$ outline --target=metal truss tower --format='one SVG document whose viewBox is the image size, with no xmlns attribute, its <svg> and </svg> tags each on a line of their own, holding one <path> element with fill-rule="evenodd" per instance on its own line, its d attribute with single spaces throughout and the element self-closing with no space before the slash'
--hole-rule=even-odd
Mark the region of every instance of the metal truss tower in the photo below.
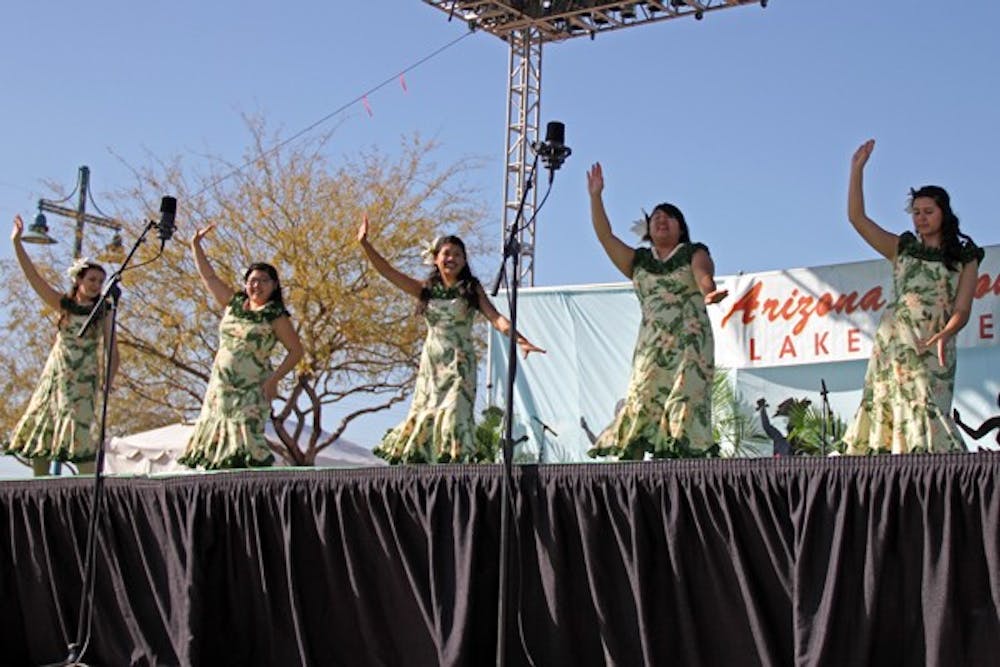
<svg viewBox="0 0 1000 667">
<path fill-rule="evenodd" d="M 767 5 L 767 0 L 652 0 L 641 2 L 603 2 L 599 0 L 423 0 L 428 4 L 447 14 L 449 19 L 456 18 L 465 21 L 471 30 L 480 30 L 504 40 L 510 46 L 503 211 L 500 238 L 503 244 L 505 231 L 517 213 L 532 160 L 531 145 L 538 140 L 540 120 L 542 44 L 586 36 L 594 39 L 597 33 L 690 16 L 700 21 L 708 12 L 750 4 Z M 533 221 L 521 230 L 519 239 L 524 253 L 519 279 L 520 284 L 532 286 L 537 256 L 535 244 L 535 226 Z M 532 220 L 538 202 L 534 186 L 525 201 L 524 222 Z"/>
<path fill-rule="evenodd" d="M 531 146 L 539 139 L 542 49 L 540 33 L 536 28 L 529 26 L 510 34 L 509 41 L 508 99 L 503 210 L 500 244 L 504 243 L 505 232 L 515 220 L 526 186 L 532 161 Z M 535 213 L 537 202 L 537 181 L 531 188 L 524 200 L 522 226 L 518 234 L 522 252 L 520 267 L 519 284 L 534 286 Z"/>
</svg>

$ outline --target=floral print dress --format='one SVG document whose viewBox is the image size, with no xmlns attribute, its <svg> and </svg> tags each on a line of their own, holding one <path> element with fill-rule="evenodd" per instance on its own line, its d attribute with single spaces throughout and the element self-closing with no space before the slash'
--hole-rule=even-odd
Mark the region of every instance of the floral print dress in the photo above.
<svg viewBox="0 0 1000 667">
<path fill-rule="evenodd" d="M 953 336 L 946 345 L 946 367 L 939 364 L 936 345 L 921 351 L 916 344 L 943 328 L 951 315 L 961 269 L 948 270 L 940 250 L 922 245 L 914 234 L 907 232 L 900 235 L 893 270 L 894 301 L 885 309 L 875 333 L 874 343 L 865 378 L 861 404 L 844 437 L 848 454 L 966 451 L 966 446 L 950 415 L 954 387 L 956 348 Z M 970 261 L 980 262 L 985 254 L 971 242 L 963 246 L 960 261 L 964 264 Z"/>
<path fill-rule="evenodd" d="M 58 326 L 56 340 L 47 359 L 38 385 L 30 400 L 26 411 L 15 427 L 5 451 L 10 454 L 18 454 L 30 459 L 44 459 L 74 462 L 88 462 L 95 459 L 100 435 L 96 417 L 97 396 L 102 368 L 104 331 L 103 315 L 95 321 L 84 337 L 77 337 L 78 331 L 87 320 L 91 311 L 91 306 L 81 306 L 65 295 L 59 302 L 63 315 Z"/>
<path fill-rule="evenodd" d="M 438 285 L 431 288 L 431 296 L 424 314 L 427 326 L 427 333 L 422 350 L 411 407 L 404 421 L 386 434 L 374 453 L 392 463 L 420 463 L 471 462 L 476 452 L 474 433 L 474 408 L 476 393 L 477 369 L 472 330 L 476 310 L 471 308 L 456 288 L 448 288 Z"/>
<path fill-rule="evenodd" d="M 288 314 L 280 303 L 271 302 L 259 310 L 248 310 L 246 293 L 234 294 L 219 325 L 219 349 L 214 361 L 202 409 L 186 449 L 179 461 L 184 465 L 209 469 L 220 469 L 270 465 L 274 458 L 265 439 L 265 427 L 270 415 L 270 405 L 263 393 L 262 384 L 272 373 L 271 355 L 277 341 L 272 325 L 273 320 Z"/>
<path fill-rule="evenodd" d="M 647 452 L 655 458 L 713 457 L 719 451 L 713 440 L 711 421 L 711 398 L 714 370 L 714 339 L 703 296 L 699 290 L 691 266 L 692 256 L 697 249 L 709 250 L 702 244 L 681 244 L 667 260 L 657 260 L 648 247 L 635 250 L 632 279 L 641 308 L 642 318 L 633 357 L 632 372 L 624 404 L 611 425 L 602 432 L 589 452 L 591 456 L 615 455 L 621 459 L 641 460 Z"/>
</svg>

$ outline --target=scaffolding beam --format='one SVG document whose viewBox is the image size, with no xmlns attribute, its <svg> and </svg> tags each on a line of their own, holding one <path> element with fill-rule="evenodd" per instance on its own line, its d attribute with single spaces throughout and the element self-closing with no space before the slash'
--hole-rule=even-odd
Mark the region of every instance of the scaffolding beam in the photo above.
<svg viewBox="0 0 1000 667">
<path fill-rule="evenodd" d="M 505 241 L 506 232 L 516 220 L 519 224 L 518 239 L 521 245 L 522 257 L 518 279 L 521 285 L 534 286 L 535 229 L 534 218 L 537 201 L 537 184 L 530 184 L 521 219 L 517 220 L 518 210 L 527 187 L 532 156 L 532 146 L 539 138 L 542 52 L 542 42 L 536 28 L 528 27 L 509 35 L 508 99 L 502 225 L 500 231 L 501 252 Z"/>
<path fill-rule="evenodd" d="M 562 41 L 582 36 L 594 37 L 597 33 L 690 16 L 699 20 L 714 11 L 746 5 L 767 6 L 767 0 L 648 0 L 640 2 L 609 2 L 598 0 L 423 0 L 427 3 L 448 14 L 449 20 L 458 19 L 466 22 L 471 29 L 484 31 L 507 41 L 513 36 L 528 28 L 537 29 L 540 42 Z"/>
</svg>

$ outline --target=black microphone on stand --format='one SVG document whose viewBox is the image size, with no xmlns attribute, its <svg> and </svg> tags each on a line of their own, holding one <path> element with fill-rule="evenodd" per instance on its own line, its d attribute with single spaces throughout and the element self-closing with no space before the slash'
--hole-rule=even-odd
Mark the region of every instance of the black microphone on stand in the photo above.
<svg viewBox="0 0 1000 667">
<path fill-rule="evenodd" d="M 48 666 L 80 666 L 86 664 L 81 661 L 90 644 L 95 605 L 96 553 L 103 509 L 104 468 L 108 410 L 111 384 L 105 380 L 102 395 L 97 453 L 94 465 L 94 483 L 90 502 L 84 561 L 83 581 L 77 628 L 72 642 L 67 646 L 68 654 L 65 661 Z M 117 327 L 118 299 L 121 293 L 119 284 L 133 257 L 152 229 L 156 227 L 161 241 L 160 256 L 167 240 L 171 239 L 175 230 L 176 198 L 164 195 L 160 208 L 161 218 L 159 222 L 147 221 L 141 235 L 117 270 L 108 277 L 101 295 L 77 336 L 83 336 L 107 307 L 108 327 L 105 342 L 106 350 L 114 349 Z M 113 375 L 114 355 L 104 354 L 104 377 L 109 379 Z"/>
<path fill-rule="evenodd" d="M 822 400 L 821 409 L 821 452 L 824 457 L 827 453 L 827 444 L 828 428 L 831 416 L 831 411 L 828 399 L 828 391 L 825 383 L 825 379 L 821 378 L 821 396 Z"/>
<path fill-rule="evenodd" d="M 532 415 L 531 418 L 535 421 L 542 427 L 543 433 L 546 432 L 550 433 L 554 437 L 558 437 L 558 433 L 557 433 L 543 421 L 536 416 Z"/>
<path fill-rule="evenodd" d="M 565 145 L 565 127 L 563 123 L 558 121 L 551 121 L 547 124 L 545 142 L 533 142 L 532 149 L 541 157 L 543 162 L 549 170 L 550 182 L 554 179 L 554 171 L 559 169 L 567 157 L 571 156 L 572 150 Z"/>
<path fill-rule="evenodd" d="M 571 153 L 571 149 L 564 144 L 565 136 L 565 125 L 558 121 L 551 121 L 547 124 L 545 141 L 541 142 L 536 141 L 531 143 L 531 149 L 537 156 L 523 188 L 515 224 L 520 220 L 528 194 L 532 188 L 538 158 L 540 158 L 549 170 L 549 182 L 550 190 L 554 177 L 554 173 Z M 532 248 L 522 249 L 518 242 L 519 236 L 514 233 L 507 237 L 505 229 L 505 244 L 503 250 L 503 261 L 499 270 L 491 285 L 489 294 L 495 297 L 505 276 L 506 259 L 516 252 L 530 253 Z M 536 214 L 544 203 L 545 198 L 541 202 L 532 215 Z"/>
<path fill-rule="evenodd" d="M 175 231 L 175 219 L 177 202 L 176 198 L 169 196 L 164 196 L 161 200 L 161 204 L 160 209 L 161 217 L 160 221 L 157 225 L 158 231 L 158 238 L 162 241 L 166 241 L 171 239 Z"/>
<path fill-rule="evenodd" d="M 529 174 L 520 193 L 520 203 L 515 217 L 509 227 L 505 221 L 503 258 L 492 293 L 496 295 L 509 257 L 512 267 L 508 295 L 510 328 L 508 335 L 507 375 L 505 385 L 505 408 L 504 431 L 502 439 L 503 479 L 500 496 L 500 547 L 498 593 L 498 616 L 496 657 L 498 665 L 507 664 L 506 657 L 507 631 L 510 612 L 510 596 L 513 587 L 510 582 L 511 558 L 510 539 L 513 509 L 518 505 L 513 477 L 513 454 L 516 443 L 513 438 L 513 421 L 514 389 L 517 366 L 517 302 L 521 249 L 518 239 L 521 232 L 531 224 L 548 197 L 548 192 L 538 205 L 534 206 L 529 219 L 524 221 L 525 204 L 536 172 L 538 160 L 542 159 L 550 171 L 549 192 L 553 181 L 554 172 L 572 152 L 564 143 L 566 129 L 561 122 L 548 122 L 545 143 L 533 142 L 531 147 L 535 154 Z M 539 448 L 539 461 L 544 461 L 544 427 Z"/>
</svg>

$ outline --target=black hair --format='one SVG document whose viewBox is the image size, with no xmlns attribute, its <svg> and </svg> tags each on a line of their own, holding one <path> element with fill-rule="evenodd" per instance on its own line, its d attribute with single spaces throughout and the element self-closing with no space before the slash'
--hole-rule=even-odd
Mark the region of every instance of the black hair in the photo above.
<svg viewBox="0 0 1000 667">
<path fill-rule="evenodd" d="M 457 278 L 457 287 L 460 297 L 464 299 L 470 309 L 479 309 L 479 280 L 473 275 L 469 263 L 468 256 L 464 242 L 458 236 L 448 235 L 438 238 L 432 248 L 432 252 L 435 259 L 444 245 L 454 245 L 460 248 L 465 258 L 465 263 Z M 426 311 L 427 305 L 431 297 L 432 289 L 436 286 L 443 286 L 443 280 L 436 264 L 424 282 L 421 289 L 418 306 L 418 314 Z"/>
<path fill-rule="evenodd" d="M 67 299 L 75 303 L 77 294 L 80 288 L 83 279 L 88 271 L 93 270 L 98 270 L 107 277 L 107 271 L 102 265 L 90 261 L 86 261 L 81 264 L 72 277 L 73 284 L 65 295 Z M 67 312 L 63 310 L 57 323 L 57 327 L 61 327 L 67 316 Z M 98 320 L 104 315 L 102 304 L 102 310 L 98 315 Z"/>
<path fill-rule="evenodd" d="M 678 221 L 680 229 L 679 243 L 690 243 L 690 238 L 689 229 L 684 215 L 678 207 L 669 203 L 664 202 L 656 205 L 653 209 L 653 213 L 659 210 Z M 650 228 L 651 214 L 646 216 L 646 233 L 643 237 L 643 241 L 651 241 Z"/>
<path fill-rule="evenodd" d="M 255 271 L 262 271 L 266 273 L 274 283 L 274 289 L 271 294 L 269 301 L 277 302 L 283 309 L 284 307 L 282 289 L 279 277 L 277 271 L 273 265 L 262 262 L 256 262 L 251 264 L 244 274 L 243 282 L 246 283 L 250 276 Z M 242 293 L 246 294 L 245 287 Z"/>
<path fill-rule="evenodd" d="M 957 270 L 962 264 L 961 260 L 964 240 L 971 243 L 971 238 L 960 231 L 959 226 L 959 219 L 952 209 L 949 195 L 944 188 L 934 185 L 926 185 L 916 189 L 910 188 L 910 196 L 907 210 L 912 212 L 915 199 L 923 197 L 932 199 L 942 211 L 942 223 L 941 232 L 942 238 L 941 247 L 944 257 L 944 263 L 949 270 Z"/>
</svg>

